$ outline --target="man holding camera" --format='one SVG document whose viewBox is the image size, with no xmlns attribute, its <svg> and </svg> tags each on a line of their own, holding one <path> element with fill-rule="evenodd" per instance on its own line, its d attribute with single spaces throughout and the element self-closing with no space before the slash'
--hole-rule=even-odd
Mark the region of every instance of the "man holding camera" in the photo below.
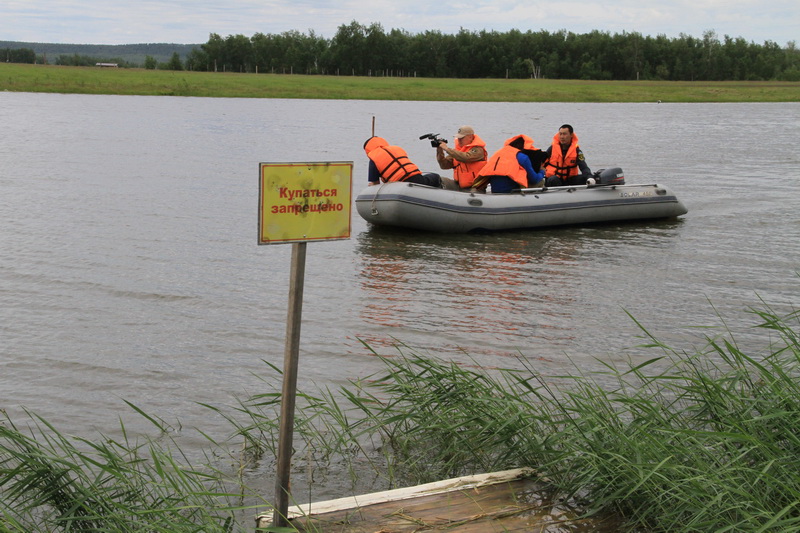
<svg viewBox="0 0 800 533">
<path fill-rule="evenodd" d="M 443 178 L 442 182 L 443 188 L 454 189 L 470 189 L 479 171 L 486 163 L 487 159 L 486 144 L 480 137 L 475 134 L 474 129 L 470 126 L 466 125 L 459 128 L 455 137 L 455 148 L 448 147 L 446 141 L 440 140 L 437 149 L 436 157 L 441 169 L 454 169 L 453 181 Z"/>
</svg>

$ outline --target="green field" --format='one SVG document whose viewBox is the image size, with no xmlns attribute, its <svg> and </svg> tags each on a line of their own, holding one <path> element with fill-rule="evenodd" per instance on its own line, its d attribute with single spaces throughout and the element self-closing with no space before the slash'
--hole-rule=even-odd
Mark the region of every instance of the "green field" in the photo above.
<svg viewBox="0 0 800 533">
<path fill-rule="evenodd" d="M 675 82 L 653 81 L 597 81 L 530 79 L 458 79 L 295 75 L 275 74 L 247 74 L 35 65 L 0 63 L 0 91 L 96 94 L 151 95 L 215 97 L 393 100 L 439 101 L 532 102 L 800 102 L 800 82 Z"/>
</svg>

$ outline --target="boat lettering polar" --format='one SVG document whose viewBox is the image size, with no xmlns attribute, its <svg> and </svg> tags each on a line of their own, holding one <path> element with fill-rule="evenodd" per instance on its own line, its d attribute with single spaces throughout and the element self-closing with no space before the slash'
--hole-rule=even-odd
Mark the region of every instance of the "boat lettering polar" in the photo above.
<svg viewBox="0 0 800 533">
<path fill-rule="evenodd" d="M 313 198 L 334 197 L 338 195 L 338 189 L 290 189 L 286 187 L 281 187 L 279 190 L 279 198 L 284 199 L 293 200 L 296 198 Z"/>
</svg>

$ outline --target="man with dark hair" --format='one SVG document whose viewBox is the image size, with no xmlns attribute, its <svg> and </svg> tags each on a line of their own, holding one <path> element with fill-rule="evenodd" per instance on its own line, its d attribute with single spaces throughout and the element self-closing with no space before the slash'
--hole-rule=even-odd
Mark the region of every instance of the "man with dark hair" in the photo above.
<svg viewBox="0 0 800 533">
<path fill-rule="evenodd" d="M 544 164 L 546 179 L 546 186 L 583 185 L 591 175 L 591 171 L 587 164 L 583 153 L 578 145 L 578 138 L 570 124 L 563 124 L 554 136 L 551 146 L 546 150 L 546 160 Z"/>
</svg>

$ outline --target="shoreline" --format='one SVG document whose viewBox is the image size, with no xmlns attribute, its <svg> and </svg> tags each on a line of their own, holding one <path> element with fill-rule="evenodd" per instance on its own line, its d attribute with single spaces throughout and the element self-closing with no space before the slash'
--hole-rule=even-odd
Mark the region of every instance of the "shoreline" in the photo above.
<svg viewBox="0 0 800 533">
<path fill-rule="evenodd" d="M 431 101 L 613 103 L 736 103 L 800 102 L 800 82 L 761 81 L 757 82 L 726 81 L 722 82 L 626 81 L 593 81 L 537 79 L 475 79 L 326 76 L 321 75 L 224 73 L 19 64 L 0 63 L 0 91 L 80 94 L 185 96 L 194 97 Z"/>
</svg>

